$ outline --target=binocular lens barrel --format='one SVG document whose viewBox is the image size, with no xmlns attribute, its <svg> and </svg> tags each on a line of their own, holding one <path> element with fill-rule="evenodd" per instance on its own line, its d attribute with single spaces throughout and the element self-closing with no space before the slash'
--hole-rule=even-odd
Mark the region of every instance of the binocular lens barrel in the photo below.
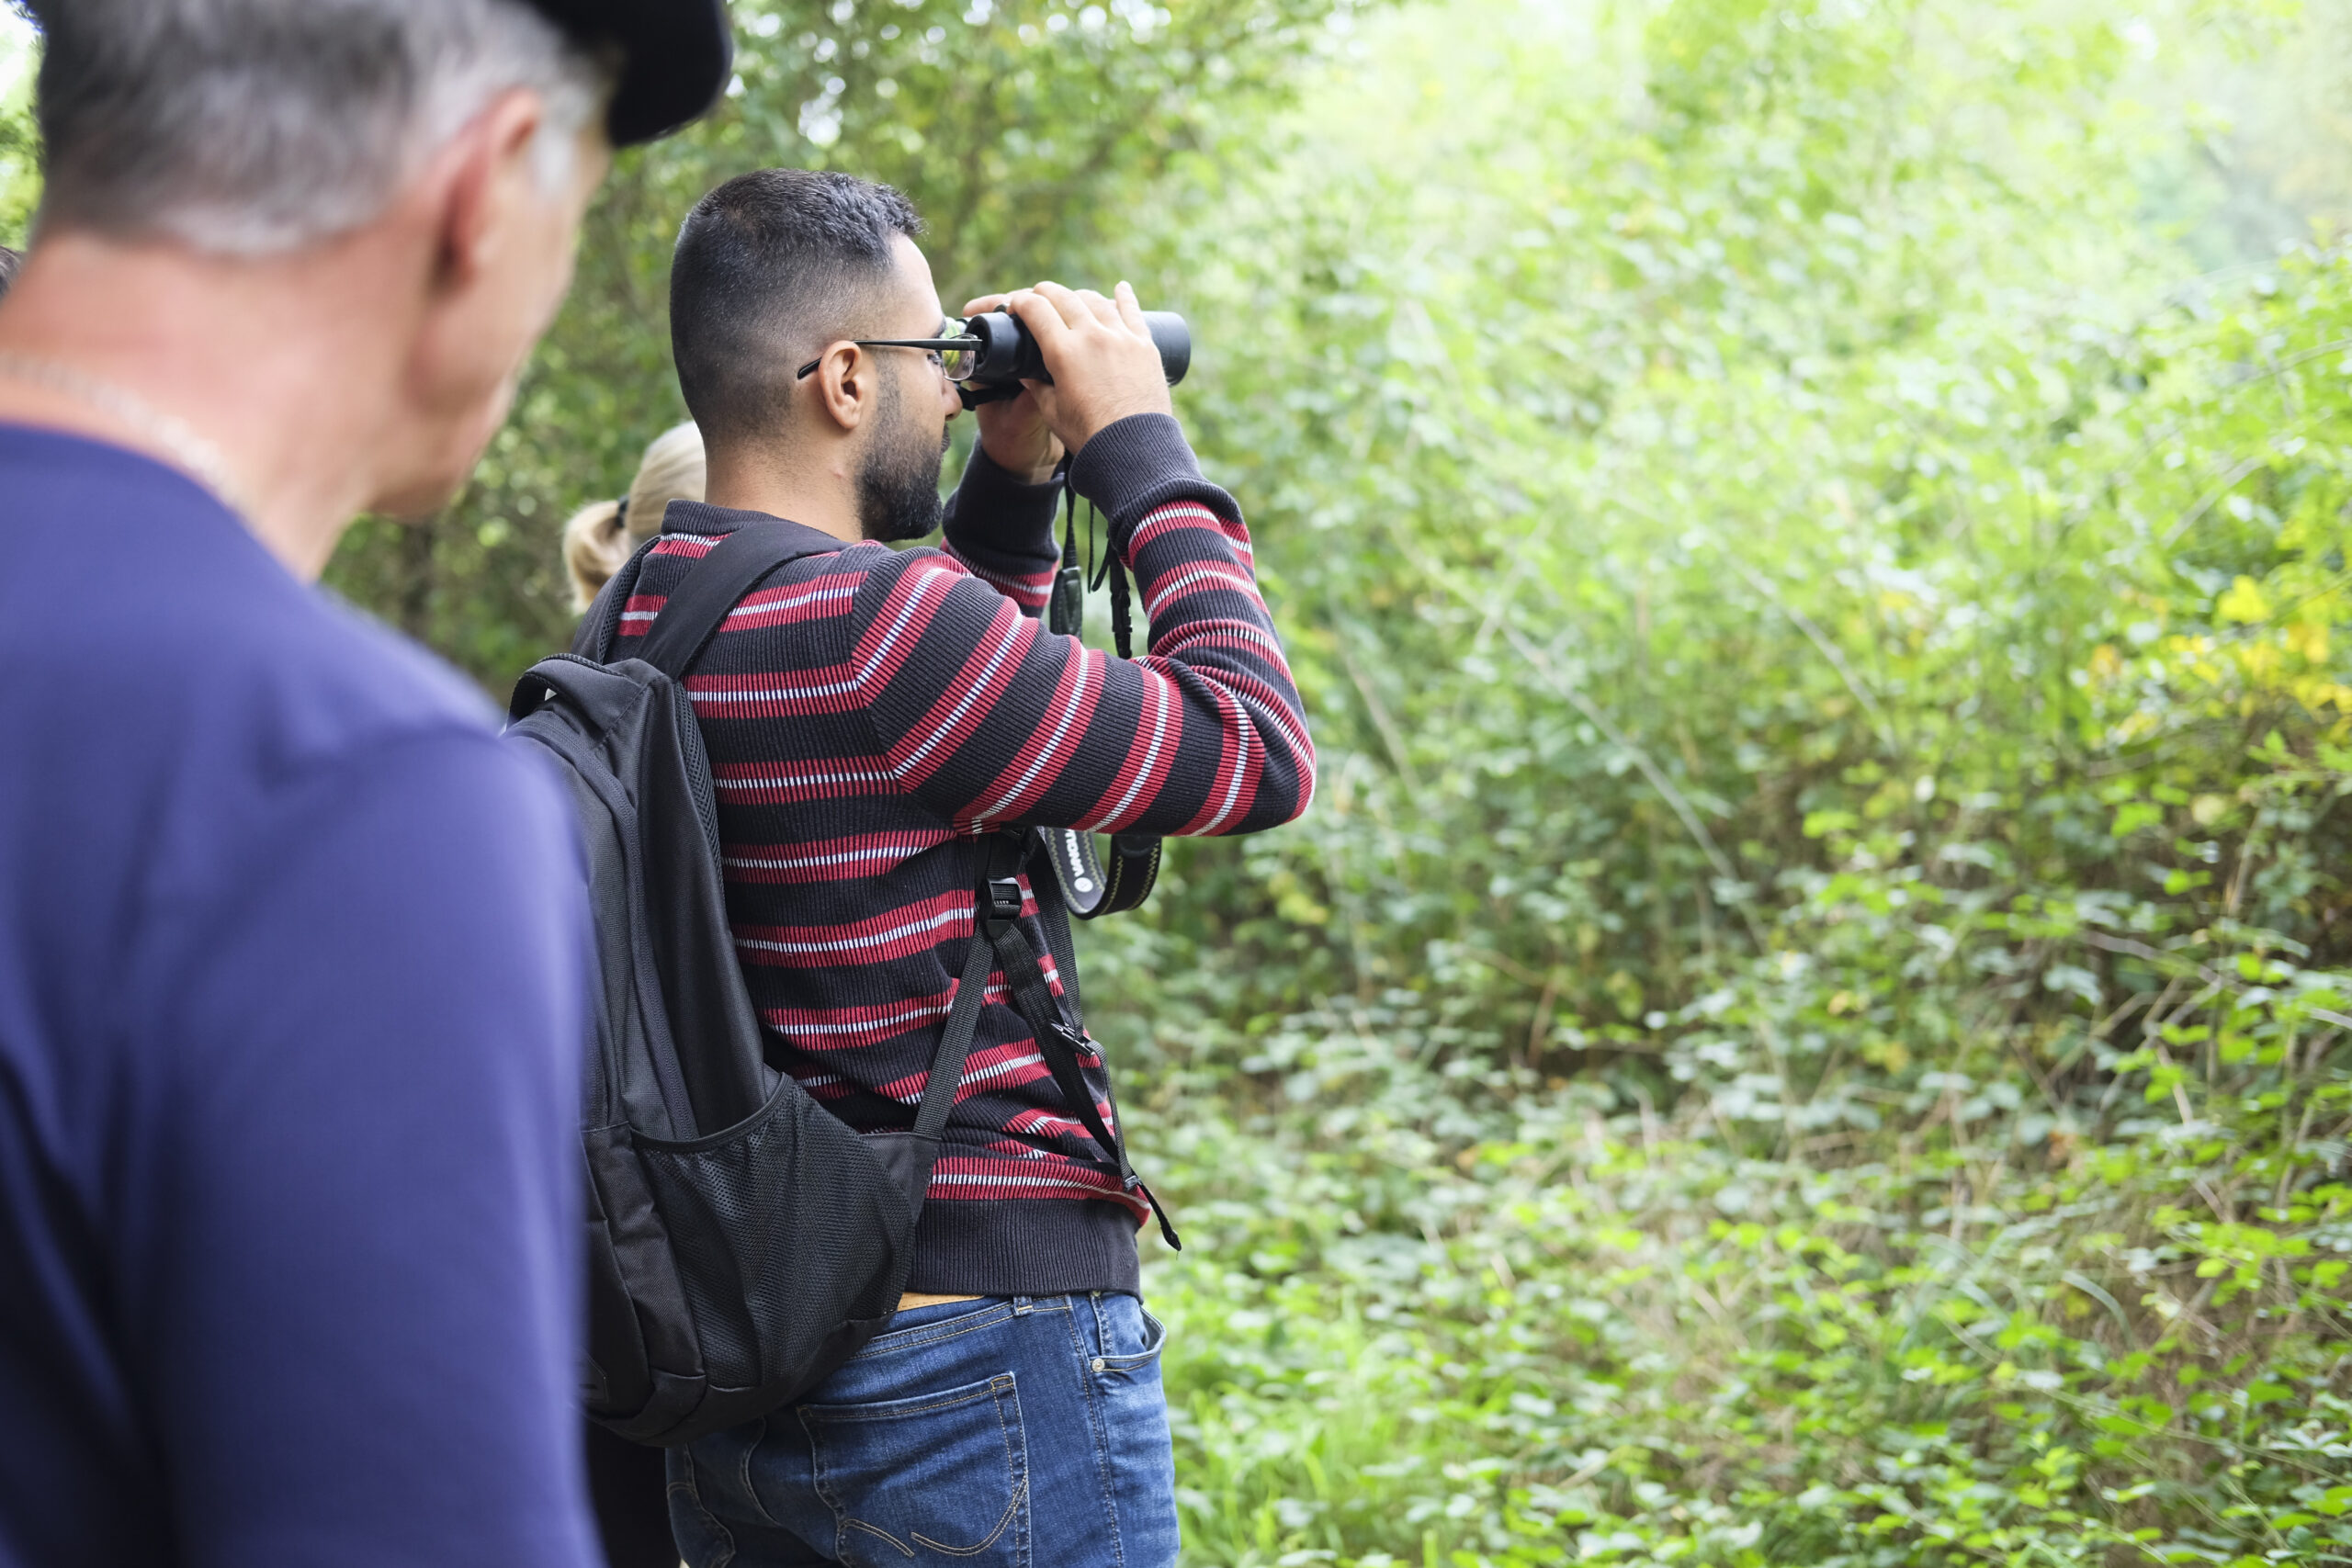
<svg viewBox="0 0 2352 1568">
<path fill-rule="evenodd" d="M 980 340 L 976 365 L 965 384 L 978 387 L 1010 387 L 1026 379 L 1051 383 L 1036 340 L 1012 313 L 997 311 L 965 319 L 961 334 Z M 1159 352 L 1168 384 L 1181 383 L 1188 370 L 1192 349 L 1190 329 L 1181 314 L 1168 311 L 1146 311 L 1143 318 Z"/>
</svg>

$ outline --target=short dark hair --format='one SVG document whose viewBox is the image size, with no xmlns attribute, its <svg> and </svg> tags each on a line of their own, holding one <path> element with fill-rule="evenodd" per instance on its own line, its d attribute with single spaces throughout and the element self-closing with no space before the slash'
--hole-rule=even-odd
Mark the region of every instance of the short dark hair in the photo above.
<svg viewBox="0 0 2352 1568">
<path fill-rule="evenodd" d="M 865 333 L 883 299 L 894 266 L 893 236 L 918 237 L 923 227 L 914 207 L 899 191 L 838 172 L 773 168 L 735 176 L 705 195 L 682 225 L 671 276 L 671 327 L 674 360 L 685 403 L 707 440 L 775 427 L 787 409 L 797 366 L 833 337 Z"/>
<path fill-rule="evenodd" d="M 5 296 L 13 282 L 21 262 L 21 257 L 18 252 L 5 246 L 0 246 L 0 296 Z"/>
</svg>

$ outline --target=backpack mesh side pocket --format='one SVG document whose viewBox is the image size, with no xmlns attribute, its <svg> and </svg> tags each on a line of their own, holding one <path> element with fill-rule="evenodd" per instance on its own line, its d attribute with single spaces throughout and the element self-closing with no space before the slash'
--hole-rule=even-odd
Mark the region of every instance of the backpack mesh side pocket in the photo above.
<svg viewBox="0 0 2352 1568">
<path fill-rule="evenodd" d="M 762 1382 L 777 1368 L 806 1367 L 830 1372 L 828 1348 L 842 1325 L 886 1319 L 893 1310 L 914 1227 L 914 1205 L 858 1134 L 825 1111 L 787 1077 L 758 1112 L 734 1128 L 686 1144 L 638 1137 L 635 1149 L 670 1241 L 685 1304 L 694 1322 L 711 1401 L 754 1400 L 756 1415 L 801 1393 Z M 697 1427 L 719 1414 L 716 1409 L 697 1415 Z"/>
</svg>

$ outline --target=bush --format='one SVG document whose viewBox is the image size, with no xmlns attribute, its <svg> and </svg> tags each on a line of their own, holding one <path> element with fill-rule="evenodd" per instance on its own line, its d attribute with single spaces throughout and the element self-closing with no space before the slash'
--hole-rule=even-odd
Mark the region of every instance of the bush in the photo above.
<svg viewBox="0 0 2352 1568">
<path fill-rule="evenodd" d="M 1244 496 L 1317 725 L 1325 788 L 1307 822 L 1250 844 L 1187 846 L 1147 928 L 1103 939 L 1121 1047 L 1153 1074 L 1142 1130 L 1196 1239 L 1151 1279 L 1178 1331 L 1170 1366 L 1192 1560 L 1220 1563 L 2329 1562 L 2352 1557 L 2352 1369 L 2345 1302 L 2352 1253 L 2352 953 L 2346 949 L 2346 568 L 2352 257 L 2309 250 L 2184 288 L 2179 253 L 2138 218 L 2155 165 L 2132 47 L 2103 19 L 1984 6 L 1876 9 L 1682 0 L 1577 14 L 1476 3 L 1385 21 L 1259 169 L 1206 183 L 1170 236 L 1165 282 L 1200 319 L 1210 466 Z"/>
</svg>

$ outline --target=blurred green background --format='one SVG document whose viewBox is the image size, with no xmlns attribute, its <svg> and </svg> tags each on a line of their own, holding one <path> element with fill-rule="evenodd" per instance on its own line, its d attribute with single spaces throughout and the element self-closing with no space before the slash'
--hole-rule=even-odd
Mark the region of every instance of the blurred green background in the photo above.
<svg viewBox="0 0 2352 1568">
<path fill-rule="evenodd" d="M 1256 840 L 1183 846 L 1148 912 L 1089 931 L 1092 1021 L 1120 1061 L 1143 1166 L 1174 1201 L 1192 1249 L 1148 1252 L 1169 1353 L 1190 1562 L 1209 1564 L 2352 1562 L 2352 6 L 2222 0 L 2107 6 L 1977 0 L 856 0 L 789 7 L 742 0 L 741 82 L 712 123 L 621 163 L 584 235 L 579 288 L 465 496 L 424 525 L 359 525 L 331 581 L 496 687 L 569 632 L 555 536 L 571 506 L 622 489 L 646 440 L 683 414 L 667 367 L 663 268 L 678 218 L 710 183 L 763 163 L 842 166 L 915 195 L 944 290 L 1120 278 L 1193 319 L 1200 348 L 1179 410 L 1250 517 L 1322 748 L 1320 798 L 1300 824 Z M 0 239 L 21 228 L 38 185 L 20 27 L 0 39 Z"/>
</svg>

